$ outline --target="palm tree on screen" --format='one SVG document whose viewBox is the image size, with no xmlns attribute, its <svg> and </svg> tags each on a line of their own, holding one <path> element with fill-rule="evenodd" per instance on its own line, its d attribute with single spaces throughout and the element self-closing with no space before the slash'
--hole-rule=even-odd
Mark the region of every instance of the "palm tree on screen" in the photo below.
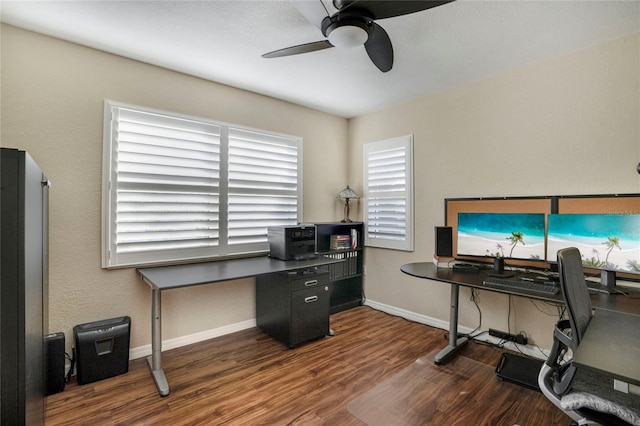
<svg viewBox="0 0 640 426">
<path fill-rule="evenodd" d="M 512 257 L 512 253 L 517 244 L 520 243 L 523 245 L 525 245 L 523 237 L 525 236 L 522 232 L 518 232 L 512 231 L 512 235 L 506 238 L 511 244 L 511 248 L 509 257 Z"/>
<path fill-rule="evenodd" d="M 605 265 L 608 265 L 609 262 L 608 259 L 611 252 L 616 247 L 621 250 L 620 243 L 620 238 L 615 236 L 610 236 L 612 237 L 608 237 L 606 242 L 601 243 L 606 246 L 608 250 L 605 259 Z"/>
</svg>

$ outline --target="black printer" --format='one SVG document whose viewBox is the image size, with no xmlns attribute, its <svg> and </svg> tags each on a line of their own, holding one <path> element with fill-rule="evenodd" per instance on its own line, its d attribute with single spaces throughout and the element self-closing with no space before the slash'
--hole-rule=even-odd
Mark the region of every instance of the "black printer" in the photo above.
<svg viewBox="0 0 640 426">
<path fill-rule="evenodd" d="M 270 247 L 270 252 L 268 256 L 283 260 L 302 260 L 314 258 L 316 250 L 315 241 L 315 225 L 297 225 L 293 226 L 268 227 L 268 239 Z"/>
</svg>

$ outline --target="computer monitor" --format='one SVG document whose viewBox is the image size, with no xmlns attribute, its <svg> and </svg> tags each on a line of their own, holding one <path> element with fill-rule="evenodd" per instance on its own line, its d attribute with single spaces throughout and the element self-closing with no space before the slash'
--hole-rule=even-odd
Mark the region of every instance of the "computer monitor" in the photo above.
<svg viewBox="0 0 640 426">
<path fill-rule="evenodd" d="M 602 275 L 604 285 L 611 286 L 615 283 L 615 271 L 640 275 L 640 214 L 626 214 L 604 213 L 602 214 L 552 214 L 548 216 L 547 247 L 546 260 L 552 263 L 557 262 L 557 250 L 568 247 L 576 247 L 581 251 L 583 266 L 590 268 L 606 271 L 612 273 Z"/>
<path fill-rule="evenodd" d="M 545 213 L 527 213 L 459 212 L 457 227 L 457 256 L 478 256 L 502 259 L 545 260 Z"/>
</svg>

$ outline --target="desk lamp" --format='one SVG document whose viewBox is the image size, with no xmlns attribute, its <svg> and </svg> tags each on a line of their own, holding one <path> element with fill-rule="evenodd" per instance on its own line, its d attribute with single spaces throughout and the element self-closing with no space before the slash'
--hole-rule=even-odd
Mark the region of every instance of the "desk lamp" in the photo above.
<svg viewBox="0 0 640 426">
<path fill-rule="evenodd" d="M 347 187 L 340 191 L 337 197 L 339 199 L 345 199 L 344 218 L 340 221 L 344 223 L 353 222 L 349 218 L 350 209 L 349 204 L 349 199 L 353 198 L 354 199 L 358 199 L 359 197 L 356 192 L 347 185 Z"/>
</svg>

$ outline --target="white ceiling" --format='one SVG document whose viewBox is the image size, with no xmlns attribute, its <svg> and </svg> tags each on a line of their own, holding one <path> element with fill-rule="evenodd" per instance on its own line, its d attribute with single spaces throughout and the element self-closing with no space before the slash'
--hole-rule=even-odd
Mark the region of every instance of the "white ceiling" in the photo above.
<svg viewBox="0 0 640 426">
<path fill-rule="evenodd" d="M 2 22 L 213 81 L 248 90 L 345 117 L 354 117 L 458 85 L 632 34 L 640 31 L 640 0 L 622 1 L 461 0 L 421 12 L 377 21 L 388 33 L 393 43 L 395 56 L 394 69 L 383 74 L 370 61 L 363 47 L 348 49 L 335 48 L 283 58 L 263 59 L 260 54 L 290 46 L 324 39 L 319 29 L 307 21 L 289 1 L 57 1 L 2 1 L 0 7 Z M 330 0 L 324 3 L 331 11 Z"/>
</svg>

